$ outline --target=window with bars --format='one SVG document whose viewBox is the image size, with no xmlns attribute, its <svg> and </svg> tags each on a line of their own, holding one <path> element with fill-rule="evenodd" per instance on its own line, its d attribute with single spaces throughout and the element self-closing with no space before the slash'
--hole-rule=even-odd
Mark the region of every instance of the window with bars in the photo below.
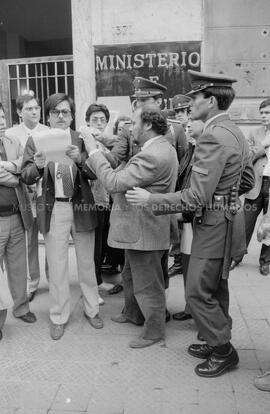
<svg viewBox="0 0 270 414">
<path fill-rule="evenodd" d="M 45 123 L 44 106 L 44 102 L 50 94 L 60 92 L 64 92 L 74 97 L 73 59 L 71 57 L 64 59 L 60 59 L 54 60 L 45 58 L 39 61 L 16 62 L 8 64 L 9 83 L 10 87 L 11 113 L 12 124 L 20 123 L 16 111 L 16 100 L 17 96 L 26 92 L 27 91 L 32 90 L 40 101 L 42 107 L 41 118 L 41 122 Z"/>
</svg>

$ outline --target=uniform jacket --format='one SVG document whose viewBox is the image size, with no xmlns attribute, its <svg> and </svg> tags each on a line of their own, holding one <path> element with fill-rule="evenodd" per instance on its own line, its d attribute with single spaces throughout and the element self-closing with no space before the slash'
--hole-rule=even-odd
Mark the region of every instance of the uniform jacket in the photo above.
<svg viewBox="0 0 270 414">
<path fill-rule="evenodd" d="M 187 149 L 187 141 L 185 133 L 183 127 L 179 124 L 170 124 L 169 127 L 167 134 L 165 136 L 170 143 L 175 147 L 177 154 L 179 164 L 180 163 Z"/>
<path fill-rule="evenodd" d="M 42 234 L 46 234 L 50 229 L 50 221 L 55 199 L 55 187 L 54 182 L 55 178 L 55 164 L 51 162 L 42 170 L 39 170 L 34 163 L 34 155 L 37 151 L 32 137 L 30 137 L 27 142 L 24 153 L 22 168 L 22 178 L 27 185 L 31 185 L 37 182 L 42 178 L 42 193 L 37 199 L 37 217 L 39 229 Z M 89 185 L 88 180 L 96 178 L 85 162 L 87 154 L 84 148 L 83 140 L 79 138 L 80 134 L 71 130 L 71 140 L 73 145 L 77 145 L 81 152 L 82 157 L 82 161 L 81 165 L 76 164 L 74 169 L 74 192 L 72 200 L 73 206 L 76 231 L 81 232 L 85 232 L 95 229 L 97 222 L 94 199 Z"/>
<path fill-rule="evenodd" d="M 125 200 L 125 192 L 135 186 L 143 187 L 154 193 L 163 193 L 174 191 L 177 177 L 178 163 L 176 152 L 164 137 L 159 137 L 147 147 L 131 158 L 123 170 L 117 172 L 113 170 L 105 157 L 99 152 L 93 154 L 86 162 L 95 172 L 97 176 L 110 193 L 114 193 L 114 201 L 110 219 L 110 228 L 108 242 L 111 247 L 148 251 L 169 249 L 170 241 L 170 216 L 164 216 L 156 217 L 149 208 L 140 208 L 132 206 Z"/>
<path fill-rule="evenodd" d="M 212 203 L 214 195 L 229 195 L 231 188 L 239 181 L 241 169 L 242 170 L 239 194 L 247 192 L 254 186 L 254 174 L 247 142 L 239 128 L 231 122 L 228 115 L 224 113 L 213 119 L 207 127 L 197 142 L 194 154 L 194 161 L 190 181 L 190 187 L 177 192 L 173 194 L 154 194 L 150 195 L 149 205 L 160 211 L 155 214 L 164 214 L 180 212 L 187 210 L 198 210 L 202 207 L 203 215 L 201 224 L 195 223 L 192 250 L 192 255 L 203 258 L 220 258 L 224 257 L 225 242 L 225 237 L 227 230 L 227 220 L 223 209 L 217 209 L 211 210 L 206 208 Z"/>
<path fill-rule="evenodd" d="M 189 143 L 186 151 L 180 163 L 179 168 L 179 173 L 177 183 L 177 190 L 181 190 L 185 188 L 189 187 L 190 177 L 192 169 L 192 160 L 195 148 L 195 145 Z"/>
<path fill-rule="evenodd" d="M 13 138 L 3 137 L 3 145 L 5 149 L 8 161 L 12 161 L 12 162 L 16 167 L 16 173 L 12 174 L 4 171 L 0 173 L 0 184 L 9 186 L 14 187 L 18 198 L 20 212 L 25 230 L 28 230 L 32 226 L 33 222 L 33 217 L 31 209 L 30 202 L 27 191 L 26 187 L 21 181 L 20 177 L 22 160 L 23 150 L 22 146 L 17 139 Z"/>
<path fill-rule="evenodd" d="M 255 181 L 255 185 L 253 189 L 245 195 L 246 198 L 252 200 L 256 199 L 258 197 L 261 190 L 262 182 L 263 171 L 265 167 L 268 160 L 266 154 L 265 156 L 257 160 L 254 164 Z M 254 157 L 255 153 L 259 151 L 264 149 L 261 143 L 265 136 L 265 126 L 260 126 L 262 127 L 257 128 L 250 132 L 248 139 L 248 142 L 251 156 Z"/>
</svg>

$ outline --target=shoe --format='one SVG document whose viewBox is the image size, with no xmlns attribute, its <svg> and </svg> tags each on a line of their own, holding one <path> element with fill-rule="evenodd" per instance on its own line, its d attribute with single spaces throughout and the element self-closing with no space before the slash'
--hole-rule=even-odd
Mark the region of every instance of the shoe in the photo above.
<svg viewBox="0 0 270 414">
<path fill-rule="evenodd" d="M 263 375 L 257 376 L 254 380 L 254 384 L 256 388 L 262 391 L 265 391 L 270 392 L 270 371 L 267 371 L 269 372 L 265 372 Z"/>
<path fill-rule="evenodd" d="M 98 303 L 100 306 L 104 305 L 105 301 L 103 300 L 104 299 L 99 296 L 98 299 Z"/>
<path fill-rule="evenodd" d="M 231 346 L 231 349 L 229 353 L 224 355 L 218 354 L 214 350 L 206 361 L 196 366 L 195 372 L 198 376 L 210 378 L 217 377 L 223 374 L 224 372 L 237 366 L 239 362 L 239 358 L 237 352 L 234 347 Z"/>
<path fill-rule="evenodd" d="M 170 278 L 183 273 L 183 269 L 181 264 L 177 263 L 175 263 L 169 268 L 168 273 L 168 277 Z"/>
<path fill-rule="evenodd" d="M 35 296 L 37 292 L 37 290 L 34 291 L 30 293 L 29 293 L 28 297 L 28 301 L 31 302 L 32 302 L 35 297 Z"/>
<path fill-rule="evenodd" d="M 203 336 L 199 333 L 197 335 L 197 339 L 200 341 L 205 342 L 205 340 Z"/>
<path fill-rule="evenodd" d="M 140 337 L 136 339 L 131 341 L 129 344 L 129 346 L 130 348 L 139 349 L 151 346 L 159 342 L 164 341 L 164 339 L 163 338 L 159 338 L 154 340 L 146 339 L 142 339 L 144 338 Z"/>
<path fill-rule="evenodd" d="M 189 354 L 195 357 L 203 359 L 207 359 L 212 353 L 214 348 L 210 346 L 207 344 L 193 344 L 189 346 L 188 351 Z"/>
<path fill-rule="evenodd" d="M 170 321 L 171 317 L 171 315 L 169 311 L 167 310 L 169 309 L 166 309 L 165 320 L 166 324 L 167 323 Z"/>
<path fill-rule="evenodd" d="M 64 334 L 65 325 L 63 324 L 55 324 L 51 322 L 50 329 L 50 335 L 53 340 L 59 340 Z"/>
<path fill-rule="evenodd" d="M 173 315 L 173 319 L 179 321 L 184 321 L 190 319 L 192 319 L 192 315 L 190 314 L 185 313 L 187 312 L 182 311 L 174 314 Z"/>
<path fill-rule="evenodd" d="M 264 264 L 260 265 L 260 271 L 261 275 L 266 276 L 269 274 L 269 265 L 267 264 Z"/>
<path fill-rule="evenodd" d="M 0 330 L 0 341 L 1 341 L 3 337 L 2 330 Z"/>
<path fill-rule="evenodd" d="M 231 270 L 235 269 L 235 267 L 239 266 L 239 265 L 241 262 L 241 260 L 237 261 L 239 260 L 232 260 L 231 262 L 230 269 L 228 270 L 233 271 Z"/>
<path fill-rule="evenodd" d="M 116 315 L 111 317 L 111 320 L 114 322 L 123 324 L 124 323 L 131 323 L 131 321 L 127 319 L 125 315 L 122 313 L 118 315 Z"/>
<path fill-rule="evenodd" d="M 104 282 L 98 286 L 99 291 L 100 290 L 109 291 L 115 286 L 113 284 Z"/>
<path fill-rule="evenodd" d="M 120 293 L 122 290 L 123 292 L 123 286 L 119 284 L 115 284 L 117 285 L 113 285 L 115 286 L 107 292 L 110 295 L 112 295 Z"/>
<path fill-rule="evenodd" d="M 34 323 L 36 322 L 36 318 L 35 314 L 29 311 L 25 314 L 21 316 L 16 317 L 21 320 L 27 323 Z"/>
<path fill-rule="evenodd" d="M 126 323 L 130 323 L 135 325 L 137 326 L 141 326 L 145 323 L 144 322 L 140 323 L 136 323 L 126 318 L 125 314 L 123 313 L 121 313 L 121 314 L 113 316 L 111 318 L 112 321 L 118 323 L 122 324 Z"/>
<path fill-rule="evenodd" d="M 85 316 L 91 326 L 96 329 L 100 329 L 103 328 L 104 325 L 102 320 L 99 315 L 100 314 L 94 315 L 96 316 L 92 318 L 88 316 L 88 315 L 84 313 Z"/>
</svg>

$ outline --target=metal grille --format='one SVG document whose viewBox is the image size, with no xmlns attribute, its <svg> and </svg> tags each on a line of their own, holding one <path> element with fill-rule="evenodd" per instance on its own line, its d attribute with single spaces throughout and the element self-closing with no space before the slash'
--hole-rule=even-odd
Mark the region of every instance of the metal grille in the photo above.
<svg viewBox="0 0 270 414">
<path fill-rule="evenodd" d="M 45 123 L 44 102 L 50 94 L 59 92 L 63 92 L 73 97 L 74 92 L 73 60 L 72 56 L 61 56 L 59 57 L 40 58 L 37 60 L 24 60 L 8 63 L 8 71 L 10 92 L 11 112 L 11 116 L 12 124 L 18 123 L 18 117 L 16 111 L 16 100 L 17 96 L 31 90 L 40 101 L 42 108 L 41 118 L 43 123 Z"/>
</svg>

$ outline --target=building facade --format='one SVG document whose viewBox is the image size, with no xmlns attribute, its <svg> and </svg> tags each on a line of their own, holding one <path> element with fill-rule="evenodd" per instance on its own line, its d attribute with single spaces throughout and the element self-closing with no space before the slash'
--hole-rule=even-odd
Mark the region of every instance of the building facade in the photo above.
<svg viewBox="0 0 270 414">
<path fill-rule="evenodd" d="M 222 0 L 115 0 L 58 0 L 18 2 L 14 0 L 2 0 L 0 14 L 0 97 L 6 106 L 10 122 L 17 122 L 14 106 L 16 95 L 26 89 L 32 89 L 43 100 L 51 93 L 62 90 L 71 93 L 75 98 L 77 110 L 77 125 L 83 124 L 85 110 L 90 103 L 98 99 L 108 104 L 111 110 L 124 111 L 132 91 L 132 81 L 135 76 L 149 77 L 165 84 L 168 88 L 165 105 L 170 106 L 170 98 L 177 93 L 185 93 L 189 87 L 187 72 L 189 68 L 233 75 L 240 81 L 235 86 L 237 97 L 231 109 L 231 115 L 245 131 L 259 122 L 258 105 L 263 98 L 270 96 L 270 27 L 268 19 L 270 12 L 270 0 L 226 0 L 226 8 Z"/>
</svg>

